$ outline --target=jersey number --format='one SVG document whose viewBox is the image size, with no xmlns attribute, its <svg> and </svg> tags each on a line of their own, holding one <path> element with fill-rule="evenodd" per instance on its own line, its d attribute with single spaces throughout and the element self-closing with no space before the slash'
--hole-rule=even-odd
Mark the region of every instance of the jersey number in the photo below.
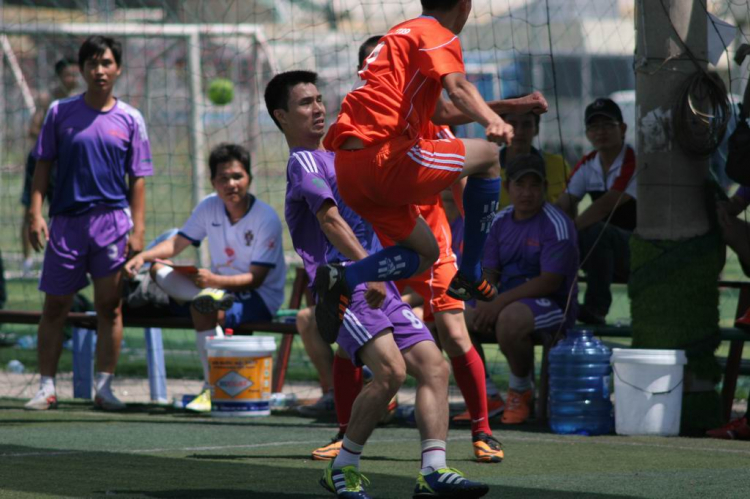
<svg viewBox="0 0 750 499">
<path fill-rule="evenodd" d="M 422 329 L 423 325 L 422 321 L 417 317 L 415 315 L 411 310 L 403 309 L 402 313 L 405 318 L 410 321 L 412 326 L 416 329 Z"/>
</svg>

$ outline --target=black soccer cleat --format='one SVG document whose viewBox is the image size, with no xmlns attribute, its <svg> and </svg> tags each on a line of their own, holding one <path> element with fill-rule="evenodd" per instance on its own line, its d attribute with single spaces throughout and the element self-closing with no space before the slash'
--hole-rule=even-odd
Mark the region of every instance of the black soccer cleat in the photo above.
<svg viewBox="0 0 750 499">
<path fill-rule="evenodd" d="M 330 344 L 336 341 L 346 310 L 349 306 L 351 299 L 351 295 L 344 278 L 344 266 L 337 264 L 318 266 L 315 277 L 314 286 L 317 296 L 315 315 L 320 335 Z"/>
<path fill-rule="evenodd" d="M 474 299 L 488 302 L 493 300 L 498 294 L 497 289 L 485 279 L 481 278 L 477 281 L 473 281 L 463 275 L 458 271 L 451 282 L 447 291 L 448 295 L 458 300 L 467 301 Z"/>
</svg>

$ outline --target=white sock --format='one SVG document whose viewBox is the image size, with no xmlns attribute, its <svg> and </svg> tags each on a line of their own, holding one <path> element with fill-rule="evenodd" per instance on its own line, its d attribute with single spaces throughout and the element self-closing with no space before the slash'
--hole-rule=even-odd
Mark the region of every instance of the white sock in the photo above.
<svg viewBox="0 0 750 499">
<path fill-rule="evenodd" d="M 171 297 L 176 300 L 183 302 L 189 302 L 201 291 L 189 278 L 177 272 L 176 273 L 172 267 L 164 266 L 156 272 L 155 280 L 157 284 L 161 288 Z"/>
<path fill-rule="evenodd" d="M 95 389 L 96 393 L 111 393 L 111 383 L 114 376 L 114 373 L 97 372 L 95 378 Z"/>
<path fill-rule="evenodd" d="M 48 395 L 53 395 L 56 393 L 55 382 L 55 378 L 50 376 L 40 376 L 40 390 L 44 391 L 45 395 L 50 396 Z"/>
<path fill-rule="evenodd" d="M 332 468 L 339 469 L 351 465 L 358 469 L 359 469 L 360 456 L 364 446 L 363 444 L 358 444 L 352 441 L 345 435 L 343 439 L 341 449 L 338 455 L 335 459 Z"/>
<path fill-rule="evenodd" d="M 527 376 L 521 377 L 516 376 L 511 372 L 509 375 L 509 388 L 517 392 L 523 392 L 532 389 L 533 385 L 532 379 L 532 375 L 530 372 Z"/>
<path fill-rule="evenodd" d="M 447 468 L 446 459 L 446 442 L 442 440 L 432 439 L 426 439 L 421 442 L 422 453 L 421 458 L 422 467 L 420 471 L 421 475 L 428 475 L 439 469 Z"/>
</svg>

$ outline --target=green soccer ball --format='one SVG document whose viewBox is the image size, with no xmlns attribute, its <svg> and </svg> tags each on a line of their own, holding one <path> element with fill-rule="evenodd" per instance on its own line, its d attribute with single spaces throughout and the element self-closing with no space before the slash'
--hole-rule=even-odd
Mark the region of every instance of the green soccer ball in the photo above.
<svg viewBox="0 0 750 499">
<path fill-rule="evenodd" d="M 208 89 L 208 97 L 211 102 L 216 105 L 225 105 L 231 102 L 234 96 L 234 84 L 229 80 L 225 78 L 217 78 L 210 83 Z"/>
</svg>

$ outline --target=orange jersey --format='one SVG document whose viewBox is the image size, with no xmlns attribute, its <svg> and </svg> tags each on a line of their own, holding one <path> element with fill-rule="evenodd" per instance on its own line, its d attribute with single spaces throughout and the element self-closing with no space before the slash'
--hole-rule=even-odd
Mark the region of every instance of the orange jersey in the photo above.
<svg viewBox="0 0 750 499">
<path fill-rule="evenodd" d="M 364 83 L 345 97 L 337 121 L 330 129 L 324 143 L 326 149 L 337 151 L 349 136 L 359 138 L 366 147 L 382 143 L 403 135 L 414 140 L 425 135 L 442 90 L 442 76 L 454 73 L 465 73 L 461 46 L 458 37 L 432 17 L 423 16 L 397 25 L 384 36 L 367 59 L 359 75 Z"/>
</svg>

